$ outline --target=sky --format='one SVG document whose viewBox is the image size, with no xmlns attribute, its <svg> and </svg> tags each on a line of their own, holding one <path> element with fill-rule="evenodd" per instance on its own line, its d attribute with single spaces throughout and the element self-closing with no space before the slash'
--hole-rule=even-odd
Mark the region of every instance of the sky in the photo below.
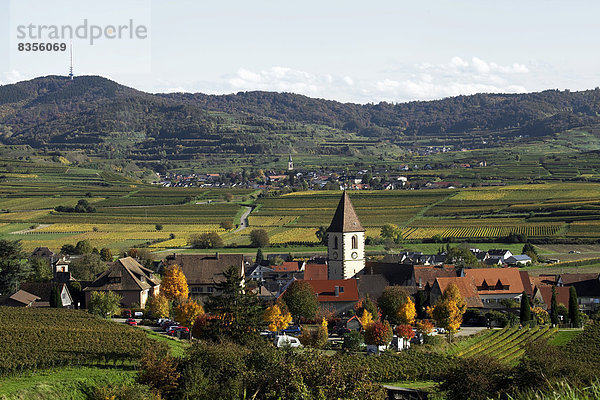
<svg viewBox="0 0 600 400">
<path fill-rule="evenodd" d="M 69 66 L 69 47 L 72 43 L 75 75 L 100 75 L 146 92 L 196 92 L 224 94 L 255 90 L 290 92 L 345 102 L 399 102 L 434 99 L 485 92 L 519 93 L 555 89 L 583 90 L 600 86 L 600 54 L 598 50 L 600 1 L 510 0 L 352 1 L 324 0 L 316 1 L 254 0 L 250 1 L 116 0 L 93 1 L 85 0 L 0 0 L 0 84 L 6 84 L 47 75 L 67 75 Z M 65 51 L 19 51 L 17 46 L 39 42 L 65 44 Z M 80 37 L 50 36 L 51 27 L 82 27 Z M 119 26 L 126 26 L 119 37 L 114 37 Z M 143 34 L 131 37 L 128 32 L 136 29 Z M 102 37 L 89 39 L 101 29 Z"/>
</svg>

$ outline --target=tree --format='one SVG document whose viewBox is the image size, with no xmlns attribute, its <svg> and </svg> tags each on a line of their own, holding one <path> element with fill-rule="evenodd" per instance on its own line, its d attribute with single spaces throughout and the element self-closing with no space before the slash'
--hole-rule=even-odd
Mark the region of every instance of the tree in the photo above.
<svg viewBox="0 0 600 400">
<path fill-rule="evenodd" d="M 527 293 L 523 290 L 521 298 L 520 311 L 520 321 L 522 324 L 532 320 L 531 309 L 530 303 L 529 300 Z"/>
<path fill-rule="evenodd" d="M 401 324 L 411 325 L 415 322 L 416 312 L 415 305 L 411 298 L 407 296 L 406 301 L 400 307 L 398 311 L 398 319 Z"/>
<path fill-rule="evenodd" d="M 113 260 L 113 256 L 111 250 L 108 248 L 102 248 L 100 251 L 100 256 L 103 262 L 110 262 Z"/>
<path fill-rule="evenodd" d="M 269 238 L 267 233 L 266 230 L 262 229 L 253 229 L 250 233 L 251 246 L 260 248 L 263 247 L 267 247 L 269 244 Z"/>
<path fill-rule="evenodd" d="M 156 223 L 155 228 L 158 231 L 162 231 L 163 229 L 163 225 L 161 224 L 157 224 Z"/>
<path fill-rule="evenodd" d="M 416 326 L 417 332 L 418 332 L 424 335 L 428 335 L 433 332 L 434 328 L 434 325 L 428 320 L 417 320 L 415 328 Z"/>
<path fill-rule="evenodd" d="M 31 269 L 30 274 L 27 279 L 28 281 L 41 282 L 46 282 L 50 281 L 53 277 L 52 271 L 49 259 L 42 257 L 32 257 L 30 259 Z"/>
<path fill-rule="evenodd" d="M 120 302 L 123 297 L 112 291 L 93 291 L 91 294 L 88 306 L 88 312 L 92 314 L 97 315 L 103 318 L 109 318 L 119 313 L 121 307 Z"/>
<path fill-rule="evenodd" d="M 23 281 L 31 274 L 31 268 L 30 264 L 22 250 L 22 246 L 20 241 L 16 241 L 0 240 L 0 295 L 9 295 L 19 290 L 20 284 Z"/>
<path fill-rule="evenodd" d="M 552 288 L 551 307 L 550 320 L 553 325 L 558 325 L 559 320 L 558 317 L 558 309 L 556 295 L 556 286 L 554 285 L 553 284 Z"/>
<path fill-rule="evenodd" d="M 179 304 L 175 309 L 175 320 L 181 324 L 191 329 L 198 316 L 204 314 L 204 310 L 202 306 L 195 301 L 191 300 L 187 300 Z"/>
<path fill-rule="evenodd" d="M 91 281 L 95 279 L 99 274 L 105 271 L 107 267 L 106 263 L 102 261 L 100 255 L 91 253 L 83 255 L 82 257 L 71 262 L 69 269 L 74 278 L 78 280 Z"/>
<path fill-rule="evenodd" d="M 256 255 L 256 259 L 255 261 L 257 264 L 261 264 L 263 262 L 264 258 L 263 252 L 261 248 L 260 247 L 257 251 Z"/>
<path fill-rule="evenodd" d="M 361 316 L 356 316 L 359 321 L 363 329 L 364 330 L 368 329 L 369 326 L 374 322 L 373 317 L 373 316 L 367 309 L 363 309 Z"/>
<path fill-rule="evenodd" d="M 158 392 L 158 398 L 167 398 L 166 396 L 177 388 L 179 384 L 178 382 L 181 375 L 177 370 L 177 360 L 169 355 L 167 351 L 159 353 L 150 349 L 140 361 L 140 371 L 136 380 L 142 384 L 147 385 Z"/>
<path fill-rule="evenodd" d="M 402 236 L 401 234 L 402 232 L 398 226 L 394 224 L 389 223 L 384 225 L 381 229 L 381 237 L 385 239 L 390 239 L 395 242 L 397 243 Z"/>
<path fill-rule="evenodd" d="M 575 289 L 572 285 L 569 290 L 569 319 L 571 323 L 572 327 L 578 328 L 581 326 L 577 294 Z"/>
<path fill-rule="evenodd" d="M 193 248 L 219 248 L 223 247 L 223 241 L 221 237 L 215 232 L 211 232 L 207 233 L 203 233 L 198 235 L 192 235 L 190 239 Z"/>
<path fill-rule="evenodd" d="M 318 301 L 315 293 L 311 285 L 305 281 L 295 280 L 297 281 L 292 282 L 285 292 L 283 293 L 282 298 L 292 315 L 297 318 L 302 317 L 309 319 L 314 318 L 318 309 Z"/>
<path fill-rule="evenodd" d="M 231 266 L 223 273 L 225 280 L 216 285 L 216 292 L 206 301 L 206 309 L 214 318 L 210 319 L 206 331 L 206 335 L 209 339 L 218 340 L 228 339 L 235 342 L 242 343 L 252 340 L 264 326 L 263 317 L 263 307 L 255 294 L 245 292 L 243 282 L 244 277 L 240 276 L 239 267 Z"/>
<path fill-rule="evenodd" d="M 60 291 L 58 285 L 53 285 L 51 289 L 49 303 L 50 303 L 50 307 L 56 308 L 60 308 L 63 306 Z"/>
<path fill-rule="evenodd" d="M 398 317 L 398 312 L 405 302 L 408 297 L 408 293 L 403 288 L 396 286 L 389 286 L 391 287 L 386 287 L 379 299 L 377 301 L 378 306 L 381 311 L 382 318 L 393 324 L 397 324 L 402 323 Z"/>
<path fill-rule="evenodd" d="M 272 332 L 276 332 L 285 329 L 292 322 L 292 317 L 288 310 L 282 310 L 282 306 L 277 303 L 267 308 L 263 316 L 263 320 L 268 324 L 268 330 Z"/>
<path fill-rule="evenodd" d="M 535 316 L 535 320 L 538 325 L 544 325 L 549 323 L 550 321 L 550 317 L 547 311 L 543 309 L 540 307 L 533 307 L 531 310 L 532 314 Z"/>
<path fill-rule="evenodd" d="M 427 311 L 436 322 L 437 325 L 443 328 L 447 331 L 449 341 L 452 341 L 452 335 L 461 327 L 463 314 L 466 310 L 466 303 L 462 297 L 458 288 L 454 283 L 450 283 L 438 301 L 433 307 L 429 307 Z"/>
<path fill-rule="evenodd" d="M 75 246 L 74 246 L 71 244 L 64 244 L 61 248 L 61 253 L 67 255 L 72 255 L 76 254 Z"/>
<path fill-rule="evenodd" d="M 322 226 L 320 226 L 316 232 L 315 234 L 321 245 L 326 246 L 328 245 L 328 237 L 326 228 Z"/>
<path fill-rule="evenodd" d="M 233 229 L 233 223 L 229 220 L 225 220 L 220 223 L 220 227 L 226 231 Z"/>
<path fill-rule="evenodd" d="M 409 340 L 415 337 L 415 333 L 412 326 L 409 324 L 402 324 L 396 326 L 395 331 L 397 336 Z"/>
<path fill-rule="evenodd" d="M 160 289 L 160 293 L 170 300 L 181 299 L 187 299 L 189 292 L 188 286 L 186 278 L 181 269 L 177 264 L 173 264 L 165 269 Z"/>
<path fill-rule="evenodd" d="M 538 260 L 538 254 L 536 248 L 530 243 L 525 243 L 522 250 L 522 254 L 524 254 L 530 257 L 531 258 L 533 263 L 536 263 Z"/>
<path fill-rule="evenodd" d="M 464 247 L 456 246 L 458 247 L 450 247 L 447 252 L 446 263 L 451 264 L 461 265 L 468 266 L 475 266 L 479 263 L 476 257 L 468 248 Z"/>
<path fill-rule="evenodd" d="M 77 242 L 77 243 L 75 247 L 75 254 L 79 255 L 83 255 L 92 253 L 93 248 L 91 244 L 88 240 L 84 240 Z"/>
<path fill-rule="evenodd" d="M 148 301 L 146 305 L 150 310 L 152 312 L 152 316 L 156 318 L 164 318 L 169 317 L 170 313 L 170 303 L 166 296 L 160 293 L 156 296 L 152 296 Z"/>
<path fill-rule="evenodd" d="M 389 344 L 393 336 L 393 332 L 391 327 L 388 321 L 380 322 L 382 321 L 377 321 L 370 325 L 368 329 L 364 333 L 365 343 L 369 345 L 385 345 Z"/>
</svg>

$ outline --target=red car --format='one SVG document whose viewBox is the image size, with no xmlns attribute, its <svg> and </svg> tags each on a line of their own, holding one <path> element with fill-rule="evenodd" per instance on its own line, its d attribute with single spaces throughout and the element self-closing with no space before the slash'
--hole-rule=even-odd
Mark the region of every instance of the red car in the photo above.
<svg viewBox="0 0 600 400">
<path fill-rule="evenodd" d="M 131 326 L 137 326 L 137 322 L 133 318 L 129 318 L 124 322 L 127 324 Z"/>
<path fill-rule="evenodd" d="M 189 329 L 186 327 L 179 326 L 170 330 L 167 334 L 170 336 L 176 337 L 178 331 L 181 331 L 185 333 L 189 333 Z"/>
<path fill-rule="evenodd" d="M 130 318 L 132 317 L 132 313 L 131 310 L 123 310 L 123 317 L 126 318 Z"/>
</svg>

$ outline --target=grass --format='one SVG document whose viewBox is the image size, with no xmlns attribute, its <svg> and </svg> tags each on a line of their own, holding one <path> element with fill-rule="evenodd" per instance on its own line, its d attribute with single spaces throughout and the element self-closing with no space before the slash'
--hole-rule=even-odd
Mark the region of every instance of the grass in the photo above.
<svg viewBox="0 0 600 400">
<path fill-rule="evenodd" d="M 160 342 L 166 343 L 169 348 L 170 354 L 174 357 L 182 357 L 185 355 L 185 351 L 190 347 L 190 343 L 186 341 L 181 340 L 177 340 L 146 329 L 144 329 L 149 337 Z M 142 327 L 138 329 L 143 329 Z"/>
<path fill-rule="evenodd" d="M 553 337 L 549 339 L 548 343 L 552 345 L 559 346 L 563 346 L 567 344 L 577 336 L 582 333 L 583 329 L 560 329 Z"/>
<path fill-rule="evenodd" d="M 85 391 L 97 385 L 120 384 L 128 384 L 133 383 L 137 372 L 131 368 L 76 367 L 59 368 L 27 373 L 21 376 L 0 378 L 0 399 L 5 400 L 84 400 L 89 398 Z"/>
<path fill-rule="evenodd" d="M 430 381 L 397 381 L 399 382 L 384 383 L 384 385 L 399 387 L 409 389 L 430 389 L 438 385 L 438 382 Z"/>
</svg>

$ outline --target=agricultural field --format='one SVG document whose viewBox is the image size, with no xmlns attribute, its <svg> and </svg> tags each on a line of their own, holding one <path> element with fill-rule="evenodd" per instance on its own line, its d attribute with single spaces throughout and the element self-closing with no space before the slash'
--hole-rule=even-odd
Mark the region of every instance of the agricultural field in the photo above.
<svg viewBox="0 0 600 400">
<path fill-rule="evenodd" d="M 558 328 L 552 328 L 547 325 L 530 328 L 525 328 L 513 327 L 485 332 L 475 337 L 458 343 L 448 350 L 448 354 L 460 357 L 475 357 L 481 355 L 492 357 L 509 364 L 515 364 L 518 360 L 525 352 L 526 345 L 537 340 L 543 340 L 552 338 L 558 332 Z"/>
<path fill-rule="evenodd" d="M 142 331 L 93 316 L 83 311 L 76 310 L 0 307 L 0 319 L 3 323 L 0 329 L 0 342 L 4 344 L 0 349 L 0 375 L 6 375 L 27 370 L 34 370 L 69 365 L 89 365 L 133 363 L 140 359 L 146 350 L 157 348 L 160 344 L 151 339 Z"/>
</svg>

